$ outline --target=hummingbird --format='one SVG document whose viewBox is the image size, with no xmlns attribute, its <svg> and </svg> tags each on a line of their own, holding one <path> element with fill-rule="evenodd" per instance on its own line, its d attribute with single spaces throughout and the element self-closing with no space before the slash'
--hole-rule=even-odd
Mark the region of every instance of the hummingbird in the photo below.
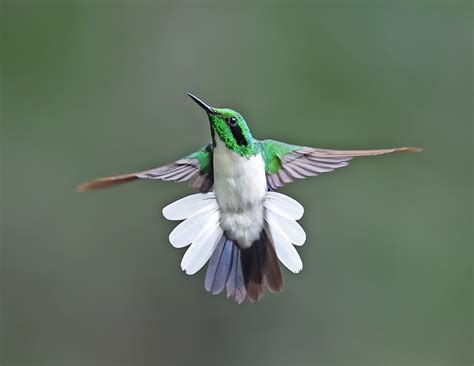
<svg viewBox="0 0 474 366">
<path fill-rule="evenodd" d="M 272 292 L 279 293 L 283 288 L 283 278 L 279 261 L 291 272 L 298 273 L 303 269 L 303 263 L 295 247 L 303 245 L 306 240 L 305 230 L 296 222 L 303 216 L 304 208 L 300 203 L 286 195 L 276 192 L 281 187 L 295 180 L 317 175 L 345 167 L 352 158 L 402 152 L 421 152 L 421 148 L 407 147 L 389 148 L 373 150 L 332 150 L 295 145 L 268 139 L 258 140 L 254 138 L 243 116 L 233 109 L 211 107 L 196 96 L 187 93 L 205 112 L 209 120 L 211 141 L 199 150 L 172 163 L 145 171 L 96 179 L 78 186 L 80 192 L 109 187 L 141 179 L 156 179 L 166 181 L 187 182 L 200 192 L 175 201 L 163 209 L 163 216 L 169 220 L 183 221 L 168 235 L 171 245 L 177 248 L 189 247 L 182 258 L 181 267 L 186 274 L 195 274 L 208 263 L 205 279 L 205 289 L 212 294 L 219 294 L 226 289 L 227 297 L 240 304 L 247 298 L 252 302 L 259 301 L 263 297 L 265 286 Z"/>
</svg>

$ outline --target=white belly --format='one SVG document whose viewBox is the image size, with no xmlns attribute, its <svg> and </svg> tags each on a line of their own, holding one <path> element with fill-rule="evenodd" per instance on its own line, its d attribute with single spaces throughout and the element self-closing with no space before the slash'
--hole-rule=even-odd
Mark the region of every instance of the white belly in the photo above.
<svg viewBox="0 0 474 366">
<path fill-rule="evenodd" d="M 220 223 L 222 228 L 230 239 L 237 241 L 238 245 L 243 248 L 249 248 L 254 241 L 258 239 L 263 227 L 263 201 L 267 187 L 264 161 L 260 154 L 246 158 L 227 149 L 222 141 L 217 137 L 217 143 L 213 153 L 214 179 L 214 191 L 221 210 Z"/>
</svg>

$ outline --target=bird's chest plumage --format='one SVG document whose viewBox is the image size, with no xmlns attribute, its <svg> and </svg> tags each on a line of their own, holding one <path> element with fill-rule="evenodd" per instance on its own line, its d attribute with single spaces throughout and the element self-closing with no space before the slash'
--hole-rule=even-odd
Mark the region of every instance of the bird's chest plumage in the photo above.
<svg viewBox="0 0 474 366">
<path fill-rule="evenodd" d="M 263 202 L 267 188 L 264 162 L 261 154 L 254 155 L 247 158 L 227 149 L 223 142 L 218 139 L 217 143 L 213 153 L 214 181 L 214 188 L 217 200 L 221 210 L 220 222 L 223 229 L 231 239 L 236 240 L 239 245 L 244 248 L 250 247 L 254 241 L 258 238 L 263 227 Z"/>
</svg>

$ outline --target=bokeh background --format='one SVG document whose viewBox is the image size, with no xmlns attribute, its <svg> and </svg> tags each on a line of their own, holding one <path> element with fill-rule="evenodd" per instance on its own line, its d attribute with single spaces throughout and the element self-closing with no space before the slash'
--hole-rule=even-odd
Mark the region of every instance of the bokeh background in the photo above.
<svg viewBox="0 0 474 366">
<path fill-rule="evenodd" d="M 273 4 L 265 2 L 41 2 L 5 1 L 2 8 L 2 189 L 2 335 L 1 364 L 6 366 L 209 365 L 472 365 L 472 327 L 472 2 L 293 2 Z M 150 168 L 182 157 L 206 144 L 210 138 L 206 116 L 185 94 L 189 90 L 215 106 L 236 108 L 246 117 L 255 137 L 277 139 L 303 145 L 343 149 L 421 145 L 423 154 L 388 156 L 355 160 L 349 168 L 289 185 L 281 190 L 306 205 L 302 223 L 308 234 L 307 244 L 299 249 L 305 268 L 298 276 L 285 271 L 286 290 L 280 295 L 267 294 L 261 303 L 237 305 L 222 296 L 211 296 L 203 290 L 204 271 L 190 278 L 178 268 L 184 251 L 171 248 L 167 237 L 175 224 L 162 218 L 161 209 L 170 202 L 193 192 L 188 186 L 151 180 L 86 194 L 73 192 L 76 184 L 96 177 Z"/>
</svg>

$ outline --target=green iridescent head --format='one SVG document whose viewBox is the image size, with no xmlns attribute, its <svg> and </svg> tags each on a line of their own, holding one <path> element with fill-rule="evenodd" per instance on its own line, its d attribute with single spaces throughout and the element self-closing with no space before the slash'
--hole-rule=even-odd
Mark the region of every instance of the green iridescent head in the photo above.
<svg viewBox="0 0 474 366">
<path fill-rule="evenodd" d="M 257 153 L 257 148 L 246 122 L 242 116 L 237 112 L 233 110 L 225 108 L 217 108 L 211 107 L 198 98 L 193 95 L 188 93 L 189 96 L 200 106 L 207 112 L 210 123 L 212 136 L 215 144 L 217 137 L 225 144 L 228 149 L 246 157 L 253 155 Z"/>
</svg>

